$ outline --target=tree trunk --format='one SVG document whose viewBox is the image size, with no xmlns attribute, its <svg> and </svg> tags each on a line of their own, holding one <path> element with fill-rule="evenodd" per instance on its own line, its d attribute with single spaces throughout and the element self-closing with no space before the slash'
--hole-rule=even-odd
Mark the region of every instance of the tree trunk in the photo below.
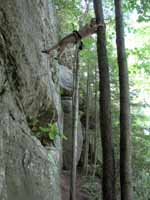
<svg viewBox="0 0 150 200">
<path fill-rule="evenodd" d="M 85 135 L 85 146 L 84 157 L 83 170 L 83 174 L 87 176 L 88 172 L 88 164 L 89 148 L 89 97 L 90 97 L 89 93 L 90 81 L 90 73 L 89 68 L 90 68 L 88 64 L 88 69 L 87 84 L 87 92 L 86 107 L 86 120 Z"/>
<path fill-rule="evenodd" d="M 93 158 L 94 164 L 93 162 L 94 166 L 93 173 L 93 177 L 95 177 L 97 162 L 97 141 L 99 137 L 97 136 L 99 136 L 98 133 L 98 116 L 99 110 L 97 106 L 97 101 L 98 97 L 97 99 L 98 94 L 97 81 L 97 65 L 95 65 L 95 128 L 94 143 L 94 160 Z"/>
<path fill-rule="evenodd" d="M 120 174 L 121 194 L 121 199 L 124 200 L 131 200 L 132 198 L 132 188 L 131 157 L 131 150 L 130 121 L 130 117 L 129 96 L 129 90 L 128 71 L 127 62 L 125 49 L 124 32 L 123 22 L 122 7 L 122 0 L 114 0 L 115 4 L 116 24 L 116 39 L 118 58 L 119 72 L 120 92 Z"/>
<path fill-rule="evenodd" d="M 73 120 L 72 125 L 72 135 L 73 133 L 72 139 L 73 137 L 72 146 L 72 160 L 71 177 L 70 194 L 70 200 L 76 200 L 76 170 L 77 152 L 77 131 L 78 123 L 79 105 L 79 45 L 77 45 L 75 58 L 76 62 L 74 72 L 74 79 L 73 84 L 74 82 L 73 88 L 74 86 L 73 90 L 72 111 L 73 115 L 72 120 Z"/>
<path fill-rule="evenodd" d="M 106 38 L 105 27 L 99 27 L 97 31 L 97 45 L 98 61 L 100 80 L 100 113 L 101 137 L 102 141 L 103 161 L 103 183 L 102 187 L 103 193 L 103 200 L 112 200 L 115 198 L 114 195 L 114 188 L 113 184 L 114 176 L 113 155 L 112 140 L 112 127 L 111 118 L 110 97 L 110 87 L 108 62 L 106 44 Z M 102 0 L 93 0 L 94 4 L 94 7 L 96 18 L 97 23 L 101 23 L 104 24 L 103 10 L 102 5 Z"/>
</svg>

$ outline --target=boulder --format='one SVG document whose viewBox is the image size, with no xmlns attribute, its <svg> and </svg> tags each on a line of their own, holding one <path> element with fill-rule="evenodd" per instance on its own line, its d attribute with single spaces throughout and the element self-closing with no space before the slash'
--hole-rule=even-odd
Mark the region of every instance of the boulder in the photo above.
<svg viewBox="0 0 150 200">
<path fill-rule="evenodd" d="M 72 97 L 66 96 L 62 97 L 61 99 L 63 111 L 66 115 L 66 113 L 71 113 L 72 111 Z"/>
<path fill-rule="evenodd" d="M 59 72 L 59 82 L 62 90 L 62 94 L 60 95 L 65 96 L 70 96 L 71 93 L 72 95 L 73 83 L 73 75 L 72 70 L 71 70 L 65 66 L 64 65 L 60 65 Z"/>
<path fill-rule="evenodd" d="M 63 98 L 62 105 L 63 103 L 64 113 L 64 127 L 63 132 L 64 134 L 67 138 L 67 140 L 63 140 L 63 165 L 64 169 L 69 170 L 71 168 L 72 156 L 72 123 L 72 101 L 67 99 L 68 100 L 64 100 Z M 76 162 L 78 165 L 78 163 L 80 159 L 82 149 L 83 141 L 82 129 L 80 120 L 80 116 L 79 118 L 78 123 L 78 130 L 77 135 L 78 133 L 77 148 L 77 158 Z M 68 104 L 68 108 L 67 106 Z"/>
</svg>

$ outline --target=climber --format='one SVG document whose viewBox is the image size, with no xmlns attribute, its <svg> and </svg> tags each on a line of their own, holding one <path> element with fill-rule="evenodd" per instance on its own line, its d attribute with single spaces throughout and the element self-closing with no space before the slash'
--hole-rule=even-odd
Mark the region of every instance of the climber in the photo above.
<svg viewBox="0 0 150 200">
<path fill-rule="evenodd" d="M 58 56 L 59 58 L 68 44 L 75 44 L 79 42 L 81 42 L 81 44 L 80 48 L 82 48 L 82 44 L 81 40 L 84 38 L 89 36 L 90 35 L 91 35 L 97 31 L 98 27 L 104 27 L 104 24 L 99 23 L 99 24 L 96 23 L 96 19 L 94 18 L 92 18 L 90 24 L 87 24 L 78 31 L 74 31 L 70 34 L 68 35 L 58 42 L 58 44 L 57 44 L 51 48 L 46 50 L 43 50 L 42 53 L 45 53 L 50 55 L 51 52 L 56 49 L 58 52 Z"/>
</svg>

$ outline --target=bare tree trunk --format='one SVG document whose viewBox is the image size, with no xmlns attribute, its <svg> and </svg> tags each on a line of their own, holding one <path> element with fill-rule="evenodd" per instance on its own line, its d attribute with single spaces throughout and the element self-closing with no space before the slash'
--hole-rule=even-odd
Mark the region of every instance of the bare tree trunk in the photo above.
<svg viewBox="0 0 150 200">
<path fill-rule="evenodd" d="M 70 194 L 70 200 L 76 200 L 76 169 L 77 151 L 77 130 L 78 124 L 79 106 L 79 46 L 77 45 L 75 58 L 76 60 L 75 68 L 74 73 L 74 83 L 72 103 L 72 110 L 73 114 L 72 121 L 73 119 L 72 126 L 72 139 L 73 137 L 72 146 L 72 160 L 71 177 Z"/>
<path fill-rule="evenodd" d="M 88 171 L 88 164 L 89 148 L 89 100 L 90 94 L 89 96 L 90 82 L 90 75 L 89 66 L 88 64 L 88 68 L 87 83 L 87 88 L 86 103 L 86 121 L 85 136 L 85 147 L 84 156 L 83 171 L 83 175 L 84 173 L 87 177 Z"/>
<path fill-rule="evenodd" d="M 98 61 L 100 80 L 100 115 L 101 135 L 102 144 L 103 158 L 103 182 L 102 186 L 103 194 L 103 200 L 113 200 L 115 199 L 114 194 L 114 185 L 113 187 L 114 181 L 113 183 L 114 177 L 114 169 L 113 158 L 112 137 L 112 128 L 111 117 L 110 96 L 110 90 L 109 71 L 107 54 L 106 43 L 106 38 L 105 27 L 99 27 L 97 31 L 97 45 Z M 96 17 L 96 22 L 105 24 L 104 23 L 103 11 L 102 4 L 102 0 L 93 0 L 94 4 L 94 8 Z"/>
<path fill-rule="evenodd" d="M 116 24 L 116 39 L 118 58 L 119 72 L 120 92 L 120 174 L 121 194 L 121 200 L 131 200 L 132 198 L 132 179 L 131 160 L 131 144 L 130 123 L 130 117 L 129 96 L 129 86 L 128 73 L 128 69 L 126 55 L 125 49 L 124 32 L 123 20 L 122 7 L 122 0 L 114 0 L 115 4 Z"/>
<path fill-rule="evenodd" d="M 94 143 L 94 152 L 95 150 L 94 155 L 94 164 L 93 177 L 95 177 L 97 162 L 97 147 L 98 133 L 98 116 L 99 110 L 97 106 L 97 98 L 98 94 L 97 87 L 97 65 L 95 65 L 95 128 Z"/>
</svg>

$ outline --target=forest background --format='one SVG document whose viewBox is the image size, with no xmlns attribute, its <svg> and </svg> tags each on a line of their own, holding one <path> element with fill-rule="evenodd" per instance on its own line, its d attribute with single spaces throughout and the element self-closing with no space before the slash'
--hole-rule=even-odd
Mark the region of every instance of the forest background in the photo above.
<svg viewBox="0 0 150 200">
<path fill-rule="evenodd" d="M 132 135 L 132 158 L 133 180 L 134 199 L 142 200 L 144 199 L 148 199 L 150 195 L 149 184 L 150 186 L 150 172 L 149 168 L 150 164 L 150 106 L 149 100 L 150 94 L 150 58 L 149 54 L 150 50 L 150 2 L 145 0 L 141 1 L 129 0 L 131 1 L 124 1 L 123 11 L 125 24 L 124 23 L 125 32 L 126 52 L 127 52 L 129 76 L 130 96 L 131 115 Z M 114 6 L 113 1 L 107 0 L 103 2 L 103 3 L 107 37 L 107 47 L 109 64 L 111 87 L 111 98 L 113 138 L 115 156 L 117 161 L 116 164 L 119 163 L 119 88 L 118 71 L 116 47 L 115 34 L 115 23 Z M 97 65 L 96 35 L 94 35 L 84 40 L 84 48 L 80 55 L 80 104 L 86 104 L 87 94 L 87 85 L 88 83 L 89 112 L 94 113 L 94 101 L 96 95 L 98 106 L 98 74 L 96 69 Z M 60 24 L 60 39 L 74 30 L 78 30 L 80 26 L 90 21 L 94 16 L 92 1 L 82 0 L 83 1 L 77 0 L 53 0 L 56 6 Z M 97 147 L 98 160 L 101 161 L 101 147 Z M 117 178 L 119 183 L 119 175 Z"/>
</svg>

